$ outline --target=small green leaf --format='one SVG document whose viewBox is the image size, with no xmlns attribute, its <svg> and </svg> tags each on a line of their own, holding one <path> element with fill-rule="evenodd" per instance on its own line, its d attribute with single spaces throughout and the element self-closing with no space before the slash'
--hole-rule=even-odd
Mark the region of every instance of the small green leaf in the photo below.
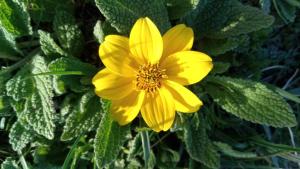
<svg viewBox="0 0 300 169">
<path fill-rule="evenodd" d="M 66 141 L 66 140 L 70 140 L 82 134 L 90 131 L 96 127 L 99 123 L 101 118 L 101 106 L 99 97 L 94 94 L 94 91 L 90 91 L 82 96 L 74 108 L 70 112 L 70 114 L 66 120 L 66 123 L 64 127 L 63 133 L 61 137 L 61 140 Z"/>
<path fill-rule="evenodd" d="M 210 83 L 207 83 L 206 88 L 208 92 L 213 98 L 215 102 L 228 112 L 233 114 L 243 119 L 256 123 L 273 126 L 274 127 L 292 127 L 298 124 L 297 123 L 295 117 L 292 110 L 289 105 L 285 102 L 283 98 L 274 91 L 271 90 L 261 83 L 248 80 L 237 79 L 226 77 L 211 77 L 209 80 Z"/>
<path fill-rule="evenodd" d="M 126 137 L 129 133 L 130 129 L 129 130 L 129 126 L 120 126 L 117 122 L 113 121 L 110 115 L 110 111 L 105 111 L 109 105 L 110 103 L 105 102 L 104 108 L 104 115 L 102 119 L 96 134 L 94 147 L 96 164 L 100 168 L 102 168 L 107 165 L 113 162 L 117 157 L 126 139 Z"/>
<path fill-rule="evenodd" d="M 21 169 L 17 164 L 17 162 L 11 158 L 9 157 L 10 158 L 6 158 L 5 160 L 1 165 L 1 169 Z"/>
<path fill-rule="evenodd" d="M 50 34 L 41 30 L 39 30 L 38 33 L 40 37 L 40 42 L 41 48 L 44 53 L 47 57 L 48 56 L 56 58 L 54 57 L 64 56 L 68 56 L 68 54 L 60 47 L 58 45 L 50 35 Z"/>
<path fill-rule="evenodd" d="M 210 168 L 217 169 L 220 167 L 220 157 L 212 143 L 209 139 L 206 132 L 205 122 L 202 118 L 202 116 L 198 117 L 197 113 L 192 119 L 187 119 L 189 120 L 185 122 L 186 124 L 184 128 L 184 140 L 186 147 L 186 149 L 191 158 L 201 163 Z M 197 119 L 200 118 L 201 117 L 201 119 Z"/>
<path fill-rule="evenodd" d="M 30 25 L 30 19 L 26 9 L 26 7 L 23 1 L 17 0 L 0 0 L 0 29 L 5 29 L 15 37 L 25 35 L 31 34 L 32 33 L 32 29 Z"/>
<path fill-rule="evenodd" d="M 24 123 L 24 127 L 32 129 L 39 134 L 44 136 L 49 139 L 52 139 L 54 136 L 54 127 L 55 129 L 54 118 L 55 112 L 52 99 L 53 95 L 51 84 L 49 76 L 31 76 L 31 74 L 36 74 L 49 71 L 46 65 L 44 58 L 36 54 L 32 60 L 32 61 L 29 65 L 25 65 L 23 69 L 21 69 L 17 75 L 8 81 L 6 85 L 7 95 L 12 97 L 15 101 L 23 103 L 23 109 L 13 108 L 20 111 L 17 112 L 18 118 L 23 125 Z"/>
<path fill-rule="evenodd" d="M 84 46 L 83 36 L 81 31 L 76 23 L 75 19 L 72 15 L 67 12 L 59 10 L 56 14 L 54 19 L 53 26 L 55 32 L 61 45 L 65 51 L 67 51 L 70 55 L 75 56 L 79 56 Z"/>
<path fill-rule="evenodd" d="M 269 27 L 273 23 L 274 19 L 272 16 L 264 14 L 263 11 L 253 7 L 243 5 L 236 0 L 225 1 L 223 0 L 212 0 L 210 1 L 205 1 L 200 4 L 196 10 L 186 17 L 186 22 L 193 27 L 194 31 L 198 37 L 203 37 L 203 36 L 217 39 L 221 39 L 240 35 L 245 34 L 265 28 Z"/>
<path fill-rule="evenodd" d="M 29 130 L 22 126 L 19 122 L 15 122 L 11 129 L 10 128 L 9 138 L 9 142 L 12 146 L 13 150 L 17 151 L 21 151 L 25 146 L 33 140 L 34 140 L 35 135 L 34 132 Z"/>
<path fill-rule="evenodd" d="M 167 10 L 164 5 L 164 2 L 160 0 L 113 0 L 115 1 L 107 0 L 95 0 L 97 6 L 101 12 L 111 24 L 114 27 L 119 31 L 117 32 L 128 34 L 136 20 L 142 17 L 149 17 L 159 28 L 163 34 L 170 26 L 170 22 L 169 22 Z"/>
</svg>

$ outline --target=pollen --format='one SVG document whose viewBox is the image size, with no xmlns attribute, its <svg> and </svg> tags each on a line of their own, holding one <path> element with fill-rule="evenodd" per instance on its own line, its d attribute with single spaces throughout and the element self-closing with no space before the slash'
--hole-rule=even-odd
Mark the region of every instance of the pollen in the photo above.
<svg viewBox="0 0 300 169">
<path fill-rule="evenodd" d="M 164 69 L 160 69 L 158 64 L 148 64 L 150 63 L 140 66 L 138 73 L 136 77 L 136 81 L 137 81 L 136 85 L 139 90 L 145 90 L 146 92 L 153 93 L 159 88 L 162 86 L 162 82 L 163 78 L 167 78 L 166 72 Z"/>
</svg>

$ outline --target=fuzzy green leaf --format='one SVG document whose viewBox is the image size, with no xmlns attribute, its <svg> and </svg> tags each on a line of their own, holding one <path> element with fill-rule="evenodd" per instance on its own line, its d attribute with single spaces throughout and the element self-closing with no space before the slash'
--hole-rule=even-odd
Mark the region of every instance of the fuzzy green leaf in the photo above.
<svg viewBox="0 0 300 169">
<path fill-rule="evenodd" d="M 50 34 L 41 30 L 39 30 L 38 33 L 40 37 L 40 42 L 41 48 L 44 53 L 46 56 L 55 57 L 64 56 L 68 56 L 68 54 L 59 46 L 58 45 L 51 36 Z"/>
<path fill-rule="evenodd" d="M 102 168 L 107 165 L 113 162 L 117 157 L 126 139 L 126 137 L 129 133 L 130 129 L 129 126 L 121 126 L 111 118 L 110 113 L 107 109 L 108 108 L 110 103 L 106 102 L 103 104 L 105 104 L 103 108 L 104 112 L 105 113 L 97 130 L 97 134 L 96 134 L 94 147 L 96 164 L 100 168 Z"/>
<path fill-rule="evenodd" d="M 213 38 L 221 38 L 221 39 L 229 37 L 234 36 L 245 34 L 265 28 L 269 27 L 273 23 L 274 19 L 272 16 L 264 14 L 263 11 L 253 7 L 243 5 L 236 0 L 231 0 L 227 1 L 221 0 L 213 0 L 209 1 L 204 1 L 198 5 L 197 10 L 193 11 L 190 15 L 186 17 L 186 22 L 194 28 L 194 31 L 199 38 L 203 36 Z"/>
<path fill-rule="evenodd" d="M 169 17 L 171 19 L 178 19 L 185 16 L 186 14 L 196 8 L 196 7 L 199 2 L 199 0 L 166 0 L 167 6 Z"/>
<path fill-rule="evenodd" d="M 123 33 L 128 34 L 136 20 L 142 17 L 149 17 L 159 28 L 162 33 L 166 31 L 170 26 L 170 22 L 169 22 L 167 10 L 164 5 L 164 2 L 160 0 L 113 0 L 115 1 L 107 0 L 95 0 L 97 6 L 101 12 L 112 25 L 114 27 L 120 32 Z"/>
<path fill-rule="evenodd" d="M 206 132 L 205 121 L 196 114 L 193 118 L 186 121 L 186 124 L 184 130 L 184 139 L 186 147 L 186 149 L 191 158 L 201 163 L 210 168 L 214 169 L 218 169 L 220 166 L 220 157 L 212 143 L 209 139 Z"/>
<path fill-rule="evenodd" d="M 21 168 L 17 165 L 16 161 L 9 157 L 10 158 L 6 158 L 5 160 L 1 165 L 1 169 L 19 169 Z"/>
<path fill-rule="evenodd" d="M 44 136 L 49 139 L 52 139 L 54 136 L 54 127 L 55 129 L 54 120 L 54 116 L 55 112 L 52 99 L 53 95 L 50 78 L 46 75 L 32 76 L 32 74 L 37 74 L 49 71 L 46 65 L 44 58 L 38 55 L 36 55 L 30 64 L 21 69 L 19 73 L 14 77 L 7 82 L 6 86 L 7 94 L 12 97 L 15 101 L 24 103 L 23 109 L 19 109 L 19 112 L 17 112 L 18 117 L 21 123 L 27 128 L 31 128 L 39 134 Z"/>
<path fill-rule="evenodd" d="M 64 141 L 72 139 L 79 136 L 80 134 L 91 131 L 93 129 L 99 124 L 101 117 L 101 106 L 99 97 L 94 94 L 94 91 L 90 91 L 82 96 L 74 108 L 70 112 L 70 114 L 66 120 L 66 123 L 64 127 L 63 133 L 60 139 Z"/>
<path fill-rule="evenodd" d="M 292 127 L 298 124 L 297 123 L 295 117 L 292 110 L 288 104 L 284 100 L 281 96 L 274 91 L 271 90 L 261 83 L 248 80 L 237 79 L 226 77 L 211 77 L 206 87 L 209 93 L 213 98 L 215 102 L 228 112 L 233 114 L 243 119 L 256 123 L 273 126 L 274 127 Z"/>
<path fill-rule="evenodd" d="M 82 62 L 79 60 L 75 58 L 71 58 L 61 57 L 51 62 L 48 67 L 49 67 L 50 71 L 53 72 L 71 71 L 81 72 L 83 75 L 90 76 L 94 75 L 97 71 L 97 70 L 93 65 L 86 63 Z"/>
<path fill-rule="evenodd" d="M 70 55 L 75 56 L 79 56 L 82 50 L 84 45 L 83 36 L 81 31 L 76 23 L 75 19 L 72 15 L 67 12 L 59 10 L 56 14 L 54 19 L 53 26 L 55 32 L 61 45 L 65 51 L 67 51 Z"/>
<path fill-rule="evenodd" d="M 14 123 L 14 124 L 10 130 L 9 137 L 9 142 L 12 146 L 13 150 L 17 151 L 21 151 L 25 146 L 33 140 L 35 135 L 34 134 L 33 132 L 29 130 L 24 127 L 18 122 L 18 121 Z"/>
<path fill-rule="evenodd" d="M 201 51 L 203 51 L 208 54 L 214 56 L 226 53 L 227 52 L 237 48 L 240 44 L 245 44 L 249 40 L 248 36 L 244 35 L 240 36 L 232 37 L 229 38 L 223 39 L 210 39 L 208 38 L 202 39 L 199 45 Z"/>
<path fill-rule="evenodd" d="M 19 52 L 19 51 L 16 46 L 16 43 L 14 39 L 14 36 L 6 30 L 0 27 L 0 58 L 8 58 L 15 57 Z"/>
<path fill-rule="evenodd" d="M 5 29 L 15 37 L 18 36 L 27 35 L 32 33 L 32 29 L 30 25 L 30 19 L 26 9 L 26 7 L 23 1 L 17 0 L 0 0 L 0 29 Z"/>
</svg>

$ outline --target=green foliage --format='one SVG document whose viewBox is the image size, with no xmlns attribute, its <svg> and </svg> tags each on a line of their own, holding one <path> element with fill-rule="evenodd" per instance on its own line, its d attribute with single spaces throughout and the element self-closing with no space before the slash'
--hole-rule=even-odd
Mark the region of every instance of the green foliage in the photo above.
<svg viewBox="0 0 300 169">
<path fill-rule="evenodd" d="M 68 88 L 75 92 L 83 92 L 87 90 L 87 86 L 83 86 L 84 81 L 84 77 L 88 80 L 88 84 L 90 84 L 91 76 L 95 74 L 97 70 L 96 69 L 96 68 L 91 65 L 87 63 L 82 62 L 78 59 L 74 58 L 61 57 L 51 62 L 48 66 L 51 74 L 58 74 L 54 77 L 53 81 L 53 85 L 55 90 L 58 94 L 62 94 L 66 92 Z M 72 74 L 76 74 L 74 75 L 72 77 Z M 78 76 L 78 75 L 82 75 L 83 76 Z"/>
<path fill-rule="evenodd" d="M 71 107 L 70 114 L 66 120 L 66 123 L 64 127 L 63 133 L 61 137 L 63 141 L 72 139 L 82 134 L 90 131 L 96 127 L 99 123 L 101 118 L 101 106 L 99 97 L 95 95 L 93 91 L 90 91 L 82 96 L 78 102 L 76 107 L 72 108 Z"/>
<path fill-rule="evenodd" d="M 57 10 L 58 9 L 72 12 L 73 10 L 72 1 L 70 0 L 63 1 L 63 3 L 59 0 L 30 0 L 32 1 L 28 1 L 27 6 L 28 6 L 30 10 L 29 10 L 31 17 L 34 21 L 39 22 L 51 21 L 53 20 Z"/>
<path fill-rule="evenodd" d="M 214 146 L 215 144 L 219 150 L 226 155 L 230 157 L 239 158 L 252 158 L 257 157 L 257 154 L 252 152 L 243 152 L 235 150 L 229 145 L 225 143 L 219 142 L 214 142 Z"/>
<path fill-rule="evenodd" d="M 11 158 L 6 158 L 5 160 L 1 165 L 1 169 L 20 169 L 16 162 L 16 161 Z"/>
<path fill-rule="evenodd" d="M 202 118 L 204 117 L 200 116 L 198 118 L 198 114 L 195 114 L 193 118 L 188 120 L 185 122 L 184 133 L 184 140 L 186 147 L 186 149 L 192 159 L 197 161 L 205 165 L 206 167 L 216 169 L 220 167 L 220 158 L 214 146 L 211 141 L 210 141 L 206 132 L 206 127 L 205 122 Z"/>
<path fill-rule="evenodd" d="M 51 36 L 50 34 L 41 30 L 38 31 L 40 38 L 40 40 L 41 48 L 43 52 L 46 56 L 55 57 L 63 56 L 67 56 L 67 55 L 63 49 L 61 49 Z"/>
<path fill-rule="evenodd" d="M 183 17 L 193 10 L 194 9 L 195 9 L 200 0 L 166 0 L 166 4 L 168 11 L 169 17 L 171 20 L 174 19 L 179 19 Z"/>
<path fill-rule="evenodd" d="M 64 11 L 58 11 L 55 16 L 53 24 L 54 30 L 63 49 L 72 56 L 79 56 L 84 46 L 83 37 L 82 33 L 79 27 L 76 23 L 75 18 L 70 14 Z"/>
<path fill-rule="evenodd" d="M 112 34 L 116 34 L 118 32 L 114 29 L 116 28 L 113 28 L 109 22 L 105 21 L 101 21 L 99 20 L 94 27 L 93 33 L 97 41 L 97 42 L 101 43 L 103 42 L 106 35 Z"/>
<path fill-rule="evenodd" d="M 199 3 L 198 9 L 192 12 L 186 19 L 189 25 L 192 26 L 197 36 L 203 36 L 211 38 L 220 39 L 227 38 L 232 36 L 236 36 L 249 33 L 255 31 L 268 27 L 273 23 L 274 19 L 273 17 L 265 14 L 261 11 L 256 8 L 248 6 L 243 5 L 236 0 L 225 1 L 221 0 L 213 0 L 205 2 Z"/>
<path fill-rule="evenodd" d="M 6 31 L 6 30 L 1 27 L 0 28 L 0 46 L 1 44 L 0 53 L 0 58 L 10 58 L 19 53 L 19 51 L 16 46 L 15 39 L 14 41 L 14 36 Z"/>
<path fill-rule="evenodd" d="M 96 134 L 94 147 L 95 157 L 96 163 L 99 168 L 101 168 L 113 162 L 117 157 L 124 143 L 126 137 L 129 133 L 129 126 L 121 126 L 116 123 L 118 122 L 113 121 L 111 117 L 110 118 L 109 107 L 110 102 L 104 102 L 103 105 L 104 114 Z"/>
<path fill-rule="evenodd" d="M 210 83 L 206 86 L 209 93 L 213 98 L 215 102 L 221 106 L 224 110 L 237 116 L 243 119 L 256 123 L 268 125 L 275 127 L 292 127 L 297 125 L 296 119 L 290 106 L 284 101 L 282 97 L 273 91 L 269 89 L 264 85 L 260 83 L 248 80 L 237 79 L 226 77 L 213 77 L 209 79 Z"/>
<path fill-rule="evenodd" d="M 23 1 L 15 0 L 1 0 L 0 3 L 0 29 L 5 29 L 11 34 L 15 37 L 25 35 L 31 34 L 32 33 L 32 29 L 30 25 L 30 19 L 26 9 L 26 7 Z"/>
<path fill-rule="evenodd" d="M 25 105 L 18 113 L 17 111 L 21 123 L 26 127 L 30 128 L 39 134 L 49 139 L 53 139 L 54 135 L 55 123 L 54 125 L 55 112 L 52 99 L 53 95 L 50 78 L 47 76 L 43 76 L 36 75 L 32 76 L 32 74 L 36 74 L 46 72 L 48 72 L 48 67 L 47 69 L 46 63 L 43 57 L 36 55 L 32 60 L 32 61 L 29 65 L 24 67 L 18 74 L 7 82 L 6 86 L 7 94 L 12 97 L 16 101 L 23 101 Z M 30 72 L 27 71 L 30 70 Z"/>
<path fill-rule="evenodd" d="M 128 34 L 136 20 L 141 17 L 149 17 L 160 29 L 162 33 L 166 31 L 170 26 L 170 23 L 168 19 L 168 15 L 166 7 L 164 6 L 164 2 L 160 0 L 117 0 L 113 1 L 109 0 L 95 0 L 97 6 L 102 13 L 111 24 L 114 27 L 120 32 L 123 33 Z"/>
<path fill-rule="evenodd" d="M 35 134 L 31 131 L 22 126 L 18 121 L 14 123 L 14 124 L 10 130 L 9 139 L 9 141 L 12 146 L 12 148 L 16 151 L 20 151 L 29 143 L 35 139 Z"/>
<path fill-rule="evenodd" d="M 298 0 L 285 0 L 287 1 L 279 0 L 273 0 L 273 3 L 276 10 L 278 14 L 285 23 L 289 23 L 294 21 L 296 17 L 296 11 L 297 7 L 300 8 L 300 1 Z"/>
<path fill-rule="evenodd" d="M 248 36 L 244 35 L 240 35 L 242 36 L 236 36 L 223 39 L 212 39 L 206 38 L 202 39 L 200 43 L 199 42 L 199 47 L 201 51 L 205 51 L 204 52 L 214 56 L 223 54 L 227 52 L 235 49 L 242 44 L 248 43 L 246 42 L 250 40 L 249 39 Z"/>
</svg>

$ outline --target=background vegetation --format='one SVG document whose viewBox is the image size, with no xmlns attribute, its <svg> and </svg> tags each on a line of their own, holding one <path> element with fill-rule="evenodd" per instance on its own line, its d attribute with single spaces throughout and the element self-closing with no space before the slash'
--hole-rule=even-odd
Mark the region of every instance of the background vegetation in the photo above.
<svg viewBox="0 0 300 169">
<path fill-rule="evenodd" d="M 209 169 L 222 168 L 226 169 L 241 168 L 265 169 L 280 168 L 300 168 L 299 144 L 300 136 L 299 124 L 300 104 L 300 31 L 300 0 L 112 0 L 0 0 L 0 155 L 1 169 L 34 169 L 139 168 L 172 168 Z M 193 28 L 195 35 L 194 49 L 210 54 L 214 61 L 214 69 L 204 81 L 190 87 L 204 102 L 204 106 L 199 112 L 192 114 L 177 114 L 176 122 L 169 132 L 155 133 L 148 129 L 142 120 L 138 118 L 130 125 L 121 127 L 110 118 L 108 110 L 110 102 L 95 96 L 91 82 L 93 75 L 103 67 L 98 56 L 98 48 L 104 37 L 109 34 L 119 34 L 127 36 L 136 19 L 147 15 L 156 23 L 162 33 L 176 24 L 183 23 Z"/>
</svg>

